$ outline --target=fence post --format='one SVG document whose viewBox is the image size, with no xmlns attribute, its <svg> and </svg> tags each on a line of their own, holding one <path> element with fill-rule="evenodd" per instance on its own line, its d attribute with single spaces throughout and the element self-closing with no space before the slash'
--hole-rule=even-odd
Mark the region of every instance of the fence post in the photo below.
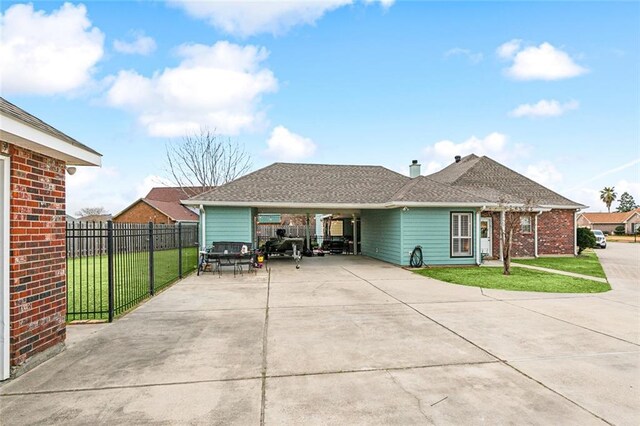
<svg viewBox="0 0 640 426">
<path fill-rule="evenodd" d="M 110 219 L 107 223 L 107 245 L 108 267 L 107 276 L 108 274 L 108 322 L 113 322 L 114 316 L 114 256 L 113 223 Z"/>
<path fill-rule="evenodd" d="M 154 282 L 154 243 L 153 226 L 153 222 L 149 222 L 149 231 L 148 235 L 149 241 L 149 288 L 150 294 L 152 297 L 155 293 Z"/>
<path fill-rule="evenodd" d="M 182 248 L 182 223 L 178 221 L 178 256 L 179 254 L 178 266 L 179 278 L 182 279 L 183 275 L 183 269 Z"/>
</svg>

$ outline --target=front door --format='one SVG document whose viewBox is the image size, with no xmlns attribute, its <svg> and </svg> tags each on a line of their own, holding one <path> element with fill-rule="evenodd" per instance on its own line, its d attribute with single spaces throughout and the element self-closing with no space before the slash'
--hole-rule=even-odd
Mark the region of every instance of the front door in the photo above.
<svg viewBox="0 0 640 426">
<path fill-rule="evenodd" d="M 481 234 L 481 242 L 480 246 L 483 257 L 492 257 L 492 218 L 481 218 L 480 230 Z"/>
</svg>

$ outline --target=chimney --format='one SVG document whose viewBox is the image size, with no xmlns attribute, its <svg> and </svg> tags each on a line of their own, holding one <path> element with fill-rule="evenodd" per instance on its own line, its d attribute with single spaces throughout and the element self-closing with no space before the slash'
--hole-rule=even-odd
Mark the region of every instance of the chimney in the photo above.
<svg viewBox="0 0 640 426">
<path fill-rule="evenodd" d="M 456 155 L 455 158 L 455 163 L 459 163 L 461 161 L 461 157 L 460 155 Z"/>
<path fill-rule="evenodd" d="M 413 160 L 411 165 L 409 166 L 410 170 L 410 177 L 413 178 L 420 176 L 421 170 L 421 166 L 418 162 L 418 160 Z"/>
</svg>

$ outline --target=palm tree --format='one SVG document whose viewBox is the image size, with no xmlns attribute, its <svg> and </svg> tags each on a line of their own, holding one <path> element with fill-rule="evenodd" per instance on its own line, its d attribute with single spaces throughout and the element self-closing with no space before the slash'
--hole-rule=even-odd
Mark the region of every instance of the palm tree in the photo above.
<svg viewBox="0 0 640 426">
<path fill-rule="evenodd" d="M 600 191 L 600 198 L 606 205 L 608 209 L 609 214 L 610 212 L 611 204 L 616 200 L 617 196 L 616 192 L 614 187 L 606 187 Z"/>
</svg>

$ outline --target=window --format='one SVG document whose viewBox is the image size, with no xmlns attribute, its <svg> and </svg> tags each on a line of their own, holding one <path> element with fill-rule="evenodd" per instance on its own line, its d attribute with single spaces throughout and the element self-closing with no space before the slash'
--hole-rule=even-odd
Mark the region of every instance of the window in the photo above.
<svg viewBox="0 0 640 426">
<path fill-rule="evenodd" d="M 472 231 L 473 213 L 451 213 L 451 257 L 469 257 L 473 255 L 472 248 Z"/>
<path fill-rule="evenodd" d="M 521 216 L 520 221 L 521 232 L 524 233 L 531 233 L 532 231 L 531 216 Z"/>
</svg>

